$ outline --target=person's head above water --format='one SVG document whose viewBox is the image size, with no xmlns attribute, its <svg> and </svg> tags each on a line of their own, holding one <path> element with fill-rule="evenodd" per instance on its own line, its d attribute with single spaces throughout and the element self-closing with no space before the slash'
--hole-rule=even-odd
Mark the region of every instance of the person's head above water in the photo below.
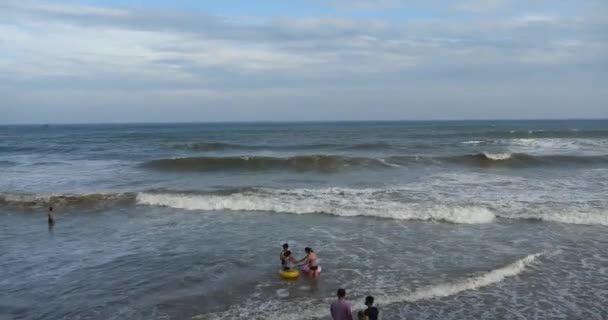
<svg viewBox="0 0 608 320">
<path fill-rule="evenodd" d="M 53 211 L 53 207 L 51 206 L 50 205 L 48 210 L 50 211 Z"/>
<path fill-rule="evenodd" d="M 337 292 L 338 299 L 339 298 L 344 298 L 346 294 L 346 293 L 345 289 L 341 288 L 339 288 Z"/>
<path fill-rule="evenodd" d="M 286 250 L 288 251 L 285 251 L 283 255 L 285 256 L 283 257 L 289 257 L 291 255 L 291 251 L 290 250 Z"/>
<path fill-rule="evenodd" d="M 307 247 L 305 249 L 306 254 L 307 253 L 315 252 L 311 249 L 313 248 Z"/>
<path fill-rule="evenodd" d="M 287 243 L 284 243 L 282 246 L 284 250 L 287 250 L 289 246 Z"/>
<path fill-rule="evenodd" d="M 367 296 L 365 299 L 365 305 L 368 306 L 372 306 L 374 302 L 374 297 L 372 296 Z"/>
</svg>

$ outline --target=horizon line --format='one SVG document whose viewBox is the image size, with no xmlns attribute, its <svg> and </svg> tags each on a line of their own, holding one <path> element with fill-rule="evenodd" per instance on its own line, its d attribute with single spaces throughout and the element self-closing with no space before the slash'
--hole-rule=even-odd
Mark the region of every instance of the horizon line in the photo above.
<svg viewBox="0 0 608 320">
<path fill-rule="evenodd" d="M 227 121 L 223 120 L 213 121 L 140 121 L 92 122 L 28 122 L 0 123 L 0 126 L 45 126 L 58 125 L 62 126 L 69 125 L 125 125 L 168 124 L 295 124 L 318 123 L 380 123 L 417 122 L 445 122 L 486 121 L 508 122 L 509 121 L 603 121 L 608 120 L 608 116 L 604 118 L 508 118 L 502 119 L 492 118 L 434 119 L 419 119 L 415 120 L 409 119 L 389 120 L 385 119 L 365 120 L 245 120 Z"/>
</svg>

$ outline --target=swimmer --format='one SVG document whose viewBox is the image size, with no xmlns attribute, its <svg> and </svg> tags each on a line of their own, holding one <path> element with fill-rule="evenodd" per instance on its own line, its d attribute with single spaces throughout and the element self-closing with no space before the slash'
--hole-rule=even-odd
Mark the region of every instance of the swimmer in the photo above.
<svg viewBox="0 0 608 320">
<path fill-rule="evenodd" d="M 290 271 L 297 265 L 298 261 L 291 256 L 291 251 L 287 250 L 283 255 L 284 259 L 284 264 L 282 264 L 283 270 L 284 271 Z"/>
<path fill-rule="evenodd" d="M 280 256 L 281 266 L 284 267 L 286 263 L 285 254 L 285 253 L 289 251 L 289 247 L 287 243 L 284 243 L 282 246 L 283 249 L 282 250 L 280 254 Z"/>
<path fill-rule="evenodd" d="M 53 226 L 55 222 L 55 220 L 53 212 L 53 208 L 51 205 L 48 210 L 47 217 L 49 226 Z"/>
<path fill-rule="evenodd" d="M 311 277 L 315 277 L 319 274 L 317 272 L 319 268 L 317 256 L 313 249 L 309 247 L 305 247 L 306 256 L 298 262 L 301 264 L 306 266 L 308 270 L 308 272 Z"/>
</svg>

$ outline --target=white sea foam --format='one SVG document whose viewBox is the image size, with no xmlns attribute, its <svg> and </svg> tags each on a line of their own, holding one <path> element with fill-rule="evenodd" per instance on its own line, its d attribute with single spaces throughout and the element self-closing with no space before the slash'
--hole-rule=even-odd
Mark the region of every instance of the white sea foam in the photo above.
<svg viewBox="0 0 608 320">
<path fill-rule="evenodd" d="M 521 273 L 544 253 L 537 253 L 529 255 L 506 266 L 475 276 L 458 281 L 432 285 L 420 288 L 412 292 L 401 295 L 385 296 L 378 300 L 384 304 L 388 304 L 400 302 L 411 302 L 454 295 L 464 291 L 477 289 L 501 282 L 506 278 L 515 276 Z"/>
<path fill-rule="evenodd" d="M 598 225 L 608 226 L 608 212 L 603 212 L 599 211 L 589 211 L 561 213 L 532 213 L 512 215 L 503 215 L 502 218 L 515 219 L 531 219 L 556 222 L 569 224 Z"/>
<path fill-rule="evenodd" d="M 507 278 L 519 275 L 535 262 L 543 253 L 535 253 L 527 256 L 503 267 L 456 281 L 436 284 L 419 288 L 415 290 L 403 289 L 394 294 L 375 294 L 378 305 L 384 305 L 407 302 L 412 302 L 450 296 L 469 290 L 474 290 L 492 285 L 503 281 Z M 235 316 L 254 319 L 278 319 L 295 320 L 321 318 L 328 316 L 328 306 L 333 298 L 328 298 L 320 300 L 304 300 L 299 302 L 274 300 L 261 302 L 249 300 L 241 305 L 236 305 L 226 310 L 217 313 L 198 315 L 191 319 L 233 319 Z M 360 304 L 354 304 L 353 310 L 361 309 L 365 306 Z M 364 297 L 353 297 L 350 301 L 362 301 Z"/>
<path fill-rule="evenodd" d="M 326 189 L 263 190 L 225 195 L 158 194 L 152 193 L 140 193 L 137 197 L 137 204 L 144 205 L 162 206 L 190 210 L 202 210 L 219 211 L 223 210 L 240 211 L 262 211 L 301 214 L 314 213 L 321 213 L 339 216 L 366 216 L 404 220 L 427 220 L 444 221 L 453 223 L 472 224 L 487 223 L 493 221 L 495 215 L 489 209 L 482 207 L 470 206 L 426 205 L 414 203 L 403 203 L 390 200 L 390 190 L 364 189 L 351 189 L 331 188 Z"/>
<path fill-rule="evenodd" d="M 463 144 L 472 145 L 476 145 L 484 143 L 486 141 L 477 140 L 473 140 L 471 141 L 465 141 L 461 143 Z"/>
<path fill-rule="evenodd" d="M 608 140 L 604 139 L 561 138 L 524 138 L 520 139 L 515 139 L 503 140 L 502 143 L 507 144 L 511 151 L 519 153 L 538 154 L 542 155 L 553 154 L 597 155 L 603 155 L 608 153 Z"/>
<path fill-rule="evenodd" d="M 385 159 L 379 158 L 378 161 L 387 166 L 394 167 L 401 167 L 400 165 L 388 162 Z"/>
<path fill-rule="evenodd" d="M 483 152 L 484 156 L 489 159 L 498 161 L 507 160 L 511 158 L 513 156 L 509 153 L 491 153 Z"/>
</svg>

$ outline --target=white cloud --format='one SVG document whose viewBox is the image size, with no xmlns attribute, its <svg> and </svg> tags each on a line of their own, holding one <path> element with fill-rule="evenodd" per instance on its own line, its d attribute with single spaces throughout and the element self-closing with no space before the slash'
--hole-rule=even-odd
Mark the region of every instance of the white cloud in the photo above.
<svg viewBox="0 0 608 320">
<path fill-rule="evenodd" d="M 429 101 L 438 108 L 445 108 L 450 101 L 467 111 L 468 104 L 497 100 L 526 91 L 530 99 L 540 100 L 527 91 L 529 87 L 564 88 L 563 80 L 554 74 L 574 75 L 582 81 L 598 76 L 607 69 L 608 49 L 605 44 L 606 18 L 591 14 L 556 12 L 550 14 L 532 10 L 520 11 L 505 17 L 478 17 L 474 19 L 420 20 L 398 21 L 336 17 L 245 19 L 215 17 L 194 13 L 144 11 L 95 7 L 11 2 L 12 11 L 0 11 L 0 93 L 6 99 L 0 102 L 0 111 L 16 104 L 24 108 L 40 106 L 85 106 L 99 108 L 104 105 L 149 105 L 158 108 L 180 105 L 195 106 L 221 105 L 225 108 L 238 105 L 274 106 L 294 100 L 314 102 L 319 112 L 334 104 L 352 104 L 372 103 L 374 99 L 387 102 L 385 115 L 393 117 L 403 103 L 414 104 Z M 476 89 L 488 83 L 508 84 L 482 94 Z M 493 1 L 481 11 L 507 3 Z M 372 2 L 377 5 L 395 5 L 400 1 Z M 437 97 L 436 92 L 443 92 L 450 97 Z M 534 81 L 524 81 L 534 74 Z M 574 90 L 582 86 L 568 86 Z"/>
<path fill-rule="evenodd" d="M 508 6 L 512 3 L 512 0 L 465 0 L 463 1 L 456 1 L 455 8 L 460 10 L 467 11 L 475 13 L 482 13 L 493 12 L 499 9 L 504 8 Z"/>
</svg>

